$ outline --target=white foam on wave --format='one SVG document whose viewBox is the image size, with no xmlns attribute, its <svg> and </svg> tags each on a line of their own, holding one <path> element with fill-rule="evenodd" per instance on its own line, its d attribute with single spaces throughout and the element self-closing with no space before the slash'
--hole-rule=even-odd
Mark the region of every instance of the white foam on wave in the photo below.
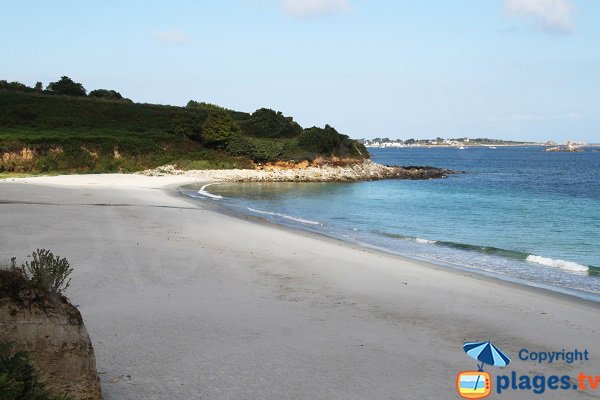
<svg viewBox="0 0 600 400">
<path fill-rule="evenodd" d="M 253 208 L 247 207 L 248 210 L 255 213 L 275 216 L 301 223 L 305 224 L 314 225 L 323 225 L 319 222 L 304 219 L 303 218 L 295 217 L 285 214 L 274 212 L 259 210 Z"/>
<path fill-rule="evenodd" d="M 418 238 L 414 238 L 414 241 L 418 243 L 429 244 L 434 244 L 438 242 L 434 240 L 423 239 L 421 238 L 416 237 Z"/>
<path fill-rule="evenodd" d="M 587 272 L 589 269 L 589 267 L 584 265 L 578 264 L 574 262 L 557 259 L 548 258 L 534 255 L 527 255 L 526 261 L 542 265 L 566 270 L 576 272 Z"/>
<path fill-rule="evenodd" d="M 205 190 L 208 187 L 212 185 L 216 185 L 220 183 L 210 183 L 201 187 L 199 191 L 198 190 L 198 194 L 217 200 L 222 199 L 222 196 L 212 194 Z"/>
</svg>

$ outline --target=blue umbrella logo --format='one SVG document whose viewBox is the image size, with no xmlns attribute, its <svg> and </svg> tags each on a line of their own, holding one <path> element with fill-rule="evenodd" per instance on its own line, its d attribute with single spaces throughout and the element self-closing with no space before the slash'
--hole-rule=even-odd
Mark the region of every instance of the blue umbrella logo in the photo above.
<svg viewBox="0 0 600 400">
<path fill-rule="evenodd" d="M 507 366 L 510 362 L 510 358 L 498 348 L 489 341 L 483 342 L 470 342 L 464 343 L 463 348 L 466 353 L 472 358 L 482 363 L 478 365 L 478 371 L 482 373 L 477 375 L 474 386 L 472 386 L 473 390 L 478 390 L 479 386 L 479 382 L 483 374 L 483 368 L 484 364 L 495 366 Z M 469 397 L 469 395 L 460 394 L 462 397 L 473 398 L 478 398 L 488 396 L 489 391 L 478 397 Z M 461 389 L 459 385 L 459 393 L 461 393 Z"/>
<path fill-rule="evenodd" d="M 468 342 L 463 345 L 464 351 L 472 358 L 482 362 L 478 367 L 478 371 L 483 371 L 484 364 L 501 367 L 506 366 L 511 362 L 510 358 L 498 348 L 489 341 L 483 342 Z"/>
</svg>

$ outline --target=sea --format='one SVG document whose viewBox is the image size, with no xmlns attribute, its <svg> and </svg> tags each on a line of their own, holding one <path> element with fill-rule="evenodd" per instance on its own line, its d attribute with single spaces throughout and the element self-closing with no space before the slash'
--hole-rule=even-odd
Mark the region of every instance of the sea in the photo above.
<svg viewBox="0 0 600 400">
<path fill-rule="evenodd" d="M 200 201 L 213 203 L 234 214 L 245 215 L 347 241 L 356 244 L 435 263 L 441 266 L 474 272 L 528 285 L 557 291 L 600 302 L 600 148 L 588 147 L 582 152 L 546 152 L 539 146 L 525 147 L 471 147 L 463 149 L 443 147 L 370 149 L 372 161 L 388 165 L 427 165 L 446 168 L 462 172 L 441 179 L 421 180 L 387 180 L 346 183 L 226 183 L 184 188 L 183 192 Z"/>
</svg>

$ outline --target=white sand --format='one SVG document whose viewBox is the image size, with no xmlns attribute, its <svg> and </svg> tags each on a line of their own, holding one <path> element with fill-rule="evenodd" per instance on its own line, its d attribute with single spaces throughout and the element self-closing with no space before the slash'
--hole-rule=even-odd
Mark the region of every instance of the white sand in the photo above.
<svg viewBox="0 0 600 400">
<path fill-rule="evenodd" d="M 80 308 L 94 345 L 105 399 L 456 399 L 455 378 L 458 371 L 475 368 L 475 361 L 463 354 L 462 342 L 472 340 L 492 340 L 514 359 L 508 369 L 487 368 L 493 376 L 511 371 L 577 375 L 580 371 L 600 373 L 599 305 L 537 290 L 477 277 L 304 234 L 221 215 L 164 190 L 190 181 L 184 177 L 148 177 L 132 175 L 84 175 L 78 176 L 31 178 L 0 182 L 0 257 L 24 256 L 39 247 L 48 248 L 68 258 L 75 269 L 69 296 Z M 517 353 L 521 348 L 538 351 L 588 349 L 592 359 L 586 363 L 539 365 L 518 360 Z M 502 399 L 518 399 L 538 397 L 528 392 L 506 391 Z M 599 398 L 600 392 L 574 393 L 572 398 Z M 565 392 L 555 391 L 539 398 L 565 399 Z"/>
</svg>

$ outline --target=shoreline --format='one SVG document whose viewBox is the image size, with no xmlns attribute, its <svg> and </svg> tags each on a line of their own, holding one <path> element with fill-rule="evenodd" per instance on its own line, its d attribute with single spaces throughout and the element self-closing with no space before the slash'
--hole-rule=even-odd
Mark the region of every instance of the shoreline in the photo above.
<svg viewBox="0 0 600 400">
<path fill-rule="evenodd" d="M 536 291 L 550 295 L 554 295 L 564 298 L 600 307 L 600 294 L 593 293 L 534 282 L 497 273 L 428 258 L 415 256 L 365 243 L 343 239 L 326 233 L 313 231 L 294 226 L 276 222 L 257 215 L 248 214 L 228 208 L 214 200 L 218 199 L 204 196 L 204 200 L 197 200 L 184 193 L 181 189 L 189 185 L 184 185 L 177 188 L 172 194 L 196 205 L 200 204 L 218 213 L 244 221 L 255 223 L 288 232 L 322 240 L 327 240 L 333 243 L 344 245 L 370 252 L 398 258 L 400 261 L 416 263 L 424 267 L 457 273 L 463 277 L 487 280 L 492 282 L 509 284 L 517 288 Z M 208 185 L 219 182 L 203 182 L 196 182 Z"/>
<path fill-rule="evenodd" d="M 443 267 L 254 219 L 241 219 L 217 212 L 182 195 L 176 188 L 194 180 L 178 176 L 158 178 L 133 175 L 87 175 L 20 179 L 0 183 L 2 256 L 25 256 L 32 248 L 45 247 L 68 259 L 75 269 L 68 295 L 80 310 L 93 343 L 104 399 L 191 398 L 195 396 L 210 399 L 269 398 L 385 399 L 396 398 L 456 398 L 455 374 L 476 365 L 463 352 L 464 341 L 491 340 L 514 358 L 515 363 L 499 374 L 526 369 L 537 374 L 571 374 L 600 368 L 600 344 L 597 340 L 599 303 Z M 528 364 L 515 358 L 521 348 L 539 351 L 567 348 L 586 348 L 592 356 L 586 364 Z M 503 399 L 522 399 L 522 392 L 506 392 Z"/>
<path fill-rule="evenodd" d="M 208 185 L 226 182 L 230 183 L 243 182 L 281 182 L 277 180 L 238 180 L 238 170 L 195 170 L 188 174 L 167 173 L 163 175 L 137 173 L 133 174 L 94 174 L 39 176 L 23 178 L 10 178 L 0 179 L 0 185 L 4 182 L 34 184 L 38 182 L 42 184 L 77 187 L 100 187 L 109 188 L 117 184 L 119 188 L 163 190 L 176 198 L 182 199 L 196 207 L 202 206 L 220 214 L 244 221 L 253 222 L 276 229 L 282 229 L 289 233 L 302 235 L 309 237 L 328 240 L 355 248 L 371 251 L 393 257 L 397 257 L 403 261 L 420 264 L 429 268 L 439 269 L 443 271 L 457 272 L 463 276 L 483 278 L 520 287 L 525 290 L 540 291 L 549 294 L 572 299 L 595 305 L 600 305 L 600 295 L 583 291 L 535 282 L 487 271 L 424 257 L 414 256 L 374 245 L 346 240 L 330 235 L 272 221 L 260 216 L 248 214 L 230 209 L 218 203 L 212 203 L 215 199 L 205 196 L 206 200 L 196 200 L 180 191 L 186 186 L 195 185 Z M 228 171 L 234 171 L 234 179 L 230 179 Z M 324 181 L 328 182 L 341 182 L 339 181 Z"/>
</svg>

